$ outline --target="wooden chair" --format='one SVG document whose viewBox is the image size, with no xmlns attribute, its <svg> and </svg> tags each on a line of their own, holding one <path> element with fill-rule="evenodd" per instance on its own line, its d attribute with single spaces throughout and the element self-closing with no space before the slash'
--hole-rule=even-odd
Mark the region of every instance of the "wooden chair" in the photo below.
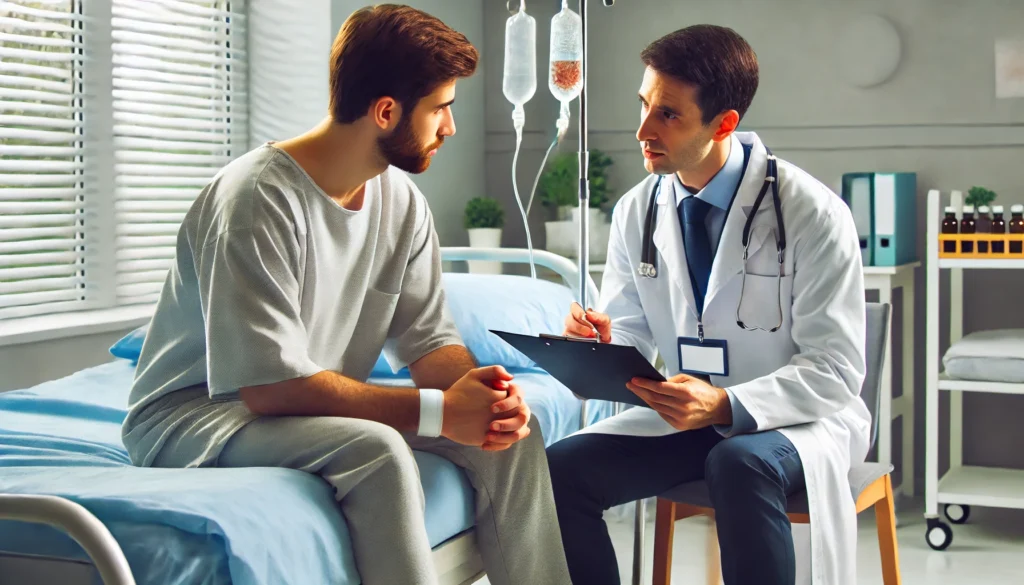
<svg viewBox="0 0 1024 585">
<path fill-rule="evenodd" d="M 893 466 L 867 462 L 854 465 L 848 474 L 852 492 L 856 497 L 857 514 L 871 507 L 875 509 L 883 573 L 883 584 L 888 585 L 899 585 L 901 581 L 899 569 L 894 503 L 890 476 Z M 714 516 L 714 511 L 706 483 L 702 480 L 679 485 L 658 497 L 655 529 L 653 585 L 669 585 L 671 580 L 672 550 L 675 521 L 697 515 Z M 877 414 L 881 382 L 880 375 L 886 348 L 886 341 L 891 309 L 888 304 L 868 303 L 866 319 L 866 376 L 861 395 L 872 415 L 871 445 L 874 445 L 878 425 Z M 787 504 L 788 515 L 792 523 L 810 523 L 806 492 L 801 492 L 790 497 Z M 716 536 L 711 531 L 708 544 L 708 584 L 719 584 L 719 554 Z"/>
</svg>

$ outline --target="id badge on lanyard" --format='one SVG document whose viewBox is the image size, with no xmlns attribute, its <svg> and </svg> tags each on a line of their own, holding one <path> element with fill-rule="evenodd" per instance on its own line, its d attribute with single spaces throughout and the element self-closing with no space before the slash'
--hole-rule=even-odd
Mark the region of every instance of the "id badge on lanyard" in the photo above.
<svg viewBox="0 0 1024 585">
<path fill-rule="evenodd" d="M 688 375 L 701 376 L 729 376 L 729 367 L 727 341 L 723 339 L 708 339 L 703 336 L 703 324 L 698 320 L 698 337 L 678 337 L 678 346 L 679 371 Z"/>
</svg>

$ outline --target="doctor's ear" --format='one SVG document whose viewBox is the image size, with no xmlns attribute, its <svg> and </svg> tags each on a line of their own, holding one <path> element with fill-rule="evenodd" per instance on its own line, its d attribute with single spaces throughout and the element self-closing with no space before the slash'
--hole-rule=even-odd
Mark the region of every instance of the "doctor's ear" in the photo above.
<svg viewBox="0 0 1024 585">
<path fill-rule="evenodd" d="M 715 118 L 718 125 L 717 130 L 713 137 L 714 141 L 721 141 L 729 137 L 735 131 L 738 126 L 740 117 L 736 110 L 729 110 L 720 114 Z"/>
</svg>

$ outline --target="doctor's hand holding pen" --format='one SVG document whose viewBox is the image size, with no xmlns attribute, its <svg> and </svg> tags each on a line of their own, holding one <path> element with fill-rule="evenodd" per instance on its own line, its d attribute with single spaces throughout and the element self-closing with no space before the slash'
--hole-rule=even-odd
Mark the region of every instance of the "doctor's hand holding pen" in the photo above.
<svg viewBox="0 0 1024 585">
<path fill-rule="evenodd" d="M 514 377 L 501 366 L 492 366 L 471 370 L 444 392 L 444 409 L 441 435 L 457 443 L 476 446 L 488 451 L 498 451 L 506 449 L 530 434 L 529 424 L 531 412 L 518 385 L 511 383 Z"/>
<path fill-rule="evenodd" d="M 572 336 L 593 339 L 597 338 L 602 343 L 610 343 L 612 339 L 610 318 L 607 314 L 595 312 L 591 309 L 585 310 L 580 304 L 573 302 L 571 306 L 570 313 L 566 318 L 564 336 Z"/>
<path fill-rule="evenodd" d="M 701 379 L 684 374 L 679 374 L 663 382 L 638 378 L 627 384 L 627 388 L 636 394 L 676 430 L 694 430 L 714 424 L 727 425 L 732 423 L 731 405 L 726 390 L 715 387 Z M 584 309 L 577 303 L 572 303 L 570 315 L 566 318 L 564 335 L 593 339 L 597 336 L 601 343 L 610 343 L 612 339 L 610 317 L 606 314 Z"/>
</svg>

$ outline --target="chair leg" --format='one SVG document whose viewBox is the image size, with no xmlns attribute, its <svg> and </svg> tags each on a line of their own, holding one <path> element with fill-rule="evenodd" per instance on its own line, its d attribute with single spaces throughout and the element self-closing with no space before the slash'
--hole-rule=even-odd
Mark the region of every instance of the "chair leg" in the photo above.
<svg viewBox="0 0 1024 585">
<path fill-rule="evenodd" d="M 717 525 L 714 516 L 709 516 L 709 523 L 707 531 L 706 550 L 706 581 L 707 585 L 720 585 L 722 572 L 721 569 L 721 558 L 717 530 Z"/>
<path fill-rule="evenodd" d="M 653 585 L 670 585 L 671 580 L 673 542 L 676 517 L 676 504 L 668 500 L 657 498 L 653 568 Z"/>
<path fill-rule="evenodd" d="M 876 519 L 884 585 L 901 585 L 901 579 L 898 555 L 898 548 L 894 502 L 890 475 L 884 476 L 885 496 L 875 504 Z"/>
</svg>

